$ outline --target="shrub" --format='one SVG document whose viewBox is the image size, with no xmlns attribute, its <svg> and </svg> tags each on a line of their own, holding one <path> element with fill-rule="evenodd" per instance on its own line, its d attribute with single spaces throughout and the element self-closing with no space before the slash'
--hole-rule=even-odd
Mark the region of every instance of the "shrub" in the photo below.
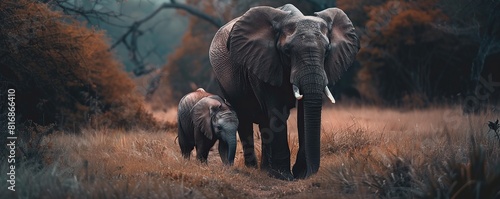
<svg viewBox="0 0 500 199">
<path fill-rule="evenodd" d="M 136 94 L 134 83 L 126 73 L 121 70 L 122 65 L 114 58 L 103 32 L 87 28 L 84 24 L 64 16 L 60 13 L 52 11 L 44 4 L 24 0 L 18 1 L 6 0 L 0 2 L 0 70 L 1 88 L 16 88 L 16 113 L 18 120 L 18 124 L 29 121 L 42 125 L 54 124 L 59 128 L 76 131 L 82 127 L 90 125 L 94 127 L 104 127 L 129 128 L 136 125 L 146 127 L 154 125 L 151 117 L 142 108 L 142 99 Z M 6 100 L 1 100 L 3 112 Z"/>
<path fill-rule="evenodd" d="M 158 126 L 151 116 L 142 107 L 143 101 L 136 92 L 133 81 L 121 68 L 121 64 L 115 60 L 112 53 L 108 51 L 109 46 L 103 32 L 87 28 L 81 23 L 64 16 L 60 13 L 52 11 L 44 4 L 26 0 L 2 0 L 0 4 L 0 84 L 1 91 L 0 113 L 7 116 L 7 89 L 15 89 L 15 98 L 16 132 L 14 136 L 18 136 L 18 160 L 28 160 L 35 163 L 41 163 L 45 148 L 41 146 L 43 137 L 56 130 L 66 130 L 70 132 L 78 132 L 82 127 L 105 128 L 126 128 L 138 127 L 149 128 Z M 0 119 L 3 129 L 7 129 L 6 116 Z M 6 136 L 1 136 L 0 141 L 5 148 Z M 0 153 L 4 155 L 9 152 L 3 149 Z"/>
</svg>

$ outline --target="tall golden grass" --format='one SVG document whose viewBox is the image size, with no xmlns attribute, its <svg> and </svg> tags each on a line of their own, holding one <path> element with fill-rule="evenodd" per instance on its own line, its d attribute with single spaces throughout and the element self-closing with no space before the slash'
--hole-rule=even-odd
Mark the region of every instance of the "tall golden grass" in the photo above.
<svg viewBox="0 0 500 199">
<path fill-rule="evenodd" d="M 271 178 L 259 170 L 244 167 L 243 156 L 239 145 L 234 167 L 223 166 L 215 149 L 210 153 L 207 166 L 193 159 L 183 160 L 176 139 L 176 130 L 147 132 L 142 130 L 86 130 L 80 135 L 58 132 L 44 138 L 43 145 L 46 149 L 43 159 L 45 166 L 22 165 L 17 171 L 18 192 L 12 193 L 1 188 L 0 195 L 23 198 L 283 198 L 376 198 L 475 198 L 477 193 L 478 198 L 499 197 L 500 163 L 500 145 L 488 127 L 487 122 L 499 118 L 499 113 L 486 113 L 479 115 L 462 115 L 460 108 L 440 108 L 404 111 L 371 107 L 350 107 L 344 108 L 328 107 L 323 110 L 321 149 L 321 167 L 317 174 L 308 179 L 288 182 Z M 289 119 L 289 141 L 292 155 L 298 150 L 294 112 Z M 162 120 L 172 113 L 166 115 L 154 114 Z M 6 187 L 6 181 L 1 181 L 0 185 Z M 256 131 L 257 143 L 261 142 Z M 258 152 L 261 145 L 255 144 Z M 6 169 L 2 161 L 2 169 Z"/>
</svg>

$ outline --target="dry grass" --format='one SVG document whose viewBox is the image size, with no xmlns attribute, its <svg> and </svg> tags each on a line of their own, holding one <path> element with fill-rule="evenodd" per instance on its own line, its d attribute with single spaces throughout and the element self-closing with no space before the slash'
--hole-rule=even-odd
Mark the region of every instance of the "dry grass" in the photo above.
<svg viewBox="0 0 500 199">
<path fill-rule="evenodd" d="M 215 150 L 210 153 L 208 166 L 193 160 L 182 159 L 176 140 L 176 131 L 158 132 L 107 130 L 88 130 L 79 135 L 72 135 L 61 132 L 46 137 L 43 141 L 48 148 L 44 158 L 46 166 L 41 168 L 26 165 L 18 169 L 18 197 L 23 198 L 224 198 L 323 198 L 327 197 L 352 198 L 401 198 L 436 197 L 437 192 L 445 195 L 440 198 L 451 198 L 450 192 L 461 193 L 457 190 L 468 190 L 474 182 L 483 182 L 483 186 L 500 181 L 500 149 L 493 132 L 488 132 L 487 122 L 499 118 L 498 114 L 489 113 L 467 117 L 462 115 L 459 109 L 450 108 L 410 111 L 391 110 L 367 107 L 357 108 L 334 108 L 324 109 L 322 127 L 322 160 L 319 172 L 310 179 L 286 182 L 270 178 L 258 170 L 245 168 L 240 145 L 234 167 L 223 166 Z M 289 142 L 293 155 L 298 151 L 296 133 L 295 116 L 292 112 L 289 123 L 290 137 Z M 495 196 L 499 190 L 493 186 L 481 188 L 478 184 L 479 193 L 488 190 Z M 169 110 L 164 116 L 170 118 L 173 111 Z M 482 179 L 480 173 L 475 168 L 482 168 Z M 11 194 L 0 190 L 0 195 Z M 160 112 L 156 117 L 163 118 Z M 479 149 L 471 150 L 473 145 Z M 4 180 L 1 185 L 6 186 Z"/>
</svg>

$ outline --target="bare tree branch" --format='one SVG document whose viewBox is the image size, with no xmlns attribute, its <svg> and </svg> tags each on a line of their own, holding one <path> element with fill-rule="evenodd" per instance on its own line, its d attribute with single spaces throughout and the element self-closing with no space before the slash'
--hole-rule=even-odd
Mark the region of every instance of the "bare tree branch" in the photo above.
<svg viewBox="0 0 500 199">
<path fill-rule="evenodd" d="M 90 22 L 92 18 L 100 21 L 107 22 L 109 18 L 118 18 L 124 15 L 120 14 L 122 13 L 117 13 L 113 11 L 107 10 L 109 11 L 100 11 L 95 8 L 102 0 L 96 0 L 91 2 L 90 8 L 86 8 L 82 5 L 75 5 L 73 1 L 63 0 L 39 0 L 40 2 L 45 3 L 55 8 L 60 10 L 64 13 L 68 15 L 75 15 L 83 17 L 86 20 Z M 110 24 L 113 25 L 115 24 Z"/>
<path fill-rule="evenodd" d="M 117 19 L 121 19 L 124 15 L 111 10 L 98 10 L 97 7 L 104 0 L 84 1 L 84 4 L 78 6 L 74 1 L 66 0 L 38 0 L 52 6 L 68 15 L 72 15 L 79 16 L 90 22 L 93 20 L 105 23 L 115 27 L 124 28 L 128 30 L 116 40 L 111 46 L 109 50 L 115 49 L 118 45 L 123 44 L 130 54 L 130 61 L 135 65 L 134 74 L 138 76 L 149 73 L 155 69 L 146 69 L 147 64 L 143 61 L 152 54 L 151 50 L 144 55 L 139 51 L 139 45 L 138 41 L 145 31 L 141 30 L 141 26 L 146 23 L 159 14 L 162 10 L 171 8 L 183 10 L 210 23 L 217 28 L 221 27 L 223 23 L 221 19 L 211 16 L 196 8 L 182 3 L 178 3 L 174 0 L 170 0 L 170 3 L 164 3 L 151 13 L 142 19 L 138 20 L 127 26 L 119 25 L 111 22 L 109 18 Z"/>
<path fill-rule="evenodd" d="M 493 9 L 488 17 L 488 21 L 486 25 L 486 31 L 483 33 L 481 42 L 480 47 L 472 65 L 470 80 L 473 82 L 473 85 L 477 86 L 481 72 L 482 72 L 486 58 L 489 55 L 495 52 L 495 49 L 500 45 L 498 37 L 498 34 L 500 31 L 497 25 L 500 21 L 500 13 L 496 12 L 496 9 Z M 500 8 L 500 2 L 494 7 Z"/>
<path fill-rule="evenodd" d="M 490 10 L 487 21 L 485 25 L 485 30 L 481 36 L 481 40 L 477 54 L 472 63 L 471 68 L 470 80 L 470 85 L 467 91 L 467 96 L 472 96 L 478 93 L 473 93 L 479 87 L 479 83 L 484 66 L 487 56 L 496 53 L 500 47 L 500 37 L 498 36 L 500 32 L 500 28 L 498 25 L 500 22 L 500 14 L 497 9 L 500 9 L 500 2 L 495 2 L 490 4 L 493 9 Z M 472 110 L 466 103 L 464 106 L 464 113 L 473 113 L 479 110 Z"/>
<path fill-rule="evenodd" d="M 127 31 L 111 45 L 110 50 L 114 49 L 118 45 L 123 43 L 131 55 L 131 61 L 138 67 L 134 71 L 134 75 L 138 76 L 146 74 L 154 70 L 155 69 L 146 69 L 144 64 L 142 60 L 144 59 L 138 50 L 138 45 L 137 41 L 139 37 L 144 33 L 140 28 L 143 24 L 150 20 L 163 10 L 171 8 L 176 9 L 180 9 L 185 11 L 208 22 L 217 28 L 220 28 L 223 24 L 222 20 L 209 15 L 191 6 L 184 4 L 177 3 L 175 0 L 171 0 L 170 3 L 164 3 L 153 12 L 144 18 L 140 20 L 136 21 L 130 26 L 129 26 Z"/>
<path fill-rule="evenodd" d="M 123 44 L 128 51 L 130 56 L 130 61 L 135 65 L 134 74 L 138 76 L 149 73 L 155 69 L 146 69 L 147 63 L 145 63 L 146 58 L 152 54 L 151 50 L 143 55 L 139 49 L 140 45 L 138 42 L 139 38 L 146 32 L 151 30 L 151 28 L 147 30 L 141 30 L 141 26 L 146 23 L 159 14 L 162 10 L 171 8 L 183 10 L 208 22 L 218 28 L 222 26 L 222 20 L 207 14 L 200 10 L 186 4 L 178 3 L 174 0 L 170 0 L 170 3 L 164 3 L 151 13 L 142 19 L 136 21 L 131 24 L 126 26 L 113 23 L 111 19 L 120 20 L 125 16 L 119 10 L 118 12 L 101 7 L 98 5 L 105 5 L 105 0 L 83 1 L 61 0 L 37 0 L 40 2 L 45 3 L 57 10 L 59 10 L 68 15 L 77 16 L 82 18 L 91 23 L 105 23 L 112 26 L 127 29 L 127 31 L 116 40 L 109 49 L 110 51 L 120 44 Z"/>
</svg>

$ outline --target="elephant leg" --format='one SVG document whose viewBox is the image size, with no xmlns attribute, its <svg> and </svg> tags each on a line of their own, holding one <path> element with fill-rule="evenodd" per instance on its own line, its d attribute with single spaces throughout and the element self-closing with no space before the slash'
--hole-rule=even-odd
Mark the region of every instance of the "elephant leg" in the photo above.
<svg viewBox="0 0 500 199">
<path fill-rule="evenodd" d="M 185 136 L 187 135 L 187 133 L 182 127 L 179 122 L 178 135 L 178 140 L 182 155 L 184 158 L 189 159 L 191 154 L 191 152 L 194 148 L 194 137 L 189 138 L 189 137 Z M 193 132 L 189 132 L 192 134 L 193 134 Z M 192 140 L 189 140 L 190 139 Z"/>
<path fill-rule="evenodd" d="M 207 149 L 203 147 L 197 147 L 197 159 L 203 163 L 207 163 L 207 160 L 210 149 Z"/>
<path fill-rule="evenodd" d="M 298 99 L 297 104 L 297 126 L 298 130 L 299 148 L 297 155 L 296 161 L 293 167 L 293 174 L 295 178 L 305 178 L 307 166 L 306 167 L 305 147 L 304 140 L 305 140 L 304 119 L 303 105 L 303 101 Z"/>
<path fill-rule="evenodd" d="M 271 157 L 272 157 L 271 142 L 274 138 L 274 132 L 270 129 L 268 124 L 263 122 L 259 124 L 259 129 L 261 136 L 261 164 L 260 168 L 263 170 L 267 170 L 265 171 L 271 170 L 271 162 L 272 164 Z M 264 120 L 269 122 L 269 119 Z"/>
<path fill-rule="evenodd" d="M 262 135 L 262 151 L 263 161 L 262 168 L 267 169 L 270 174 L 274 177 L 285 180 L 293 180 L 290 170 L 290 151 L 288 143 L 287 126 L 286 122 L 288 117 L 288 113 L 287 109 L 282 109 L 285 111 L 278 111 L 274 109 L 271 114 L 268 125 L 259 125 Z"/>
<path fill-rule="evenodd" d="M 252 121 L 249 120 L 244 118 L 239 118 L 239 123 L 238 132 L 242 145 L 244 154 L 245 164 L 248 167 L 252 167 L 256 168 L 257 166 L 257 160 L 254 149 L 253 125 Z"/>
<path fill-rule="evenodd" d="M 203 163 L 207 163 L 207 160 L 209 152 L 211 148 L 215 143 L 215 141 L 206 141 L 199 144 L 198 143 L 196 147 L 197 155 L 197 159 L 201 161 Z"/>
<path fill-rule="evenodd" d="M 187 159 L 189 159 L 191 154 L 191 152 L 194 148 L 194 145 L 188 146 L 188 144 L 184 144 L 181 142 L 179 142 L 182 154 L 183 157 Z"/>
</svg>

